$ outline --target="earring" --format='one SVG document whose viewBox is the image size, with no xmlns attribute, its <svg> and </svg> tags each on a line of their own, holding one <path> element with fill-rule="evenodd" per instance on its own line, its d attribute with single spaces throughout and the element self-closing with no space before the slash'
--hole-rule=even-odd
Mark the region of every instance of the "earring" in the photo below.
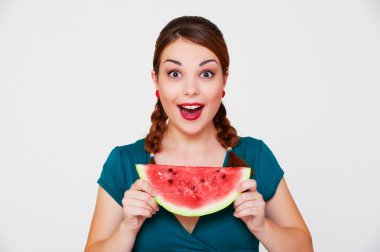
<svg viewBox="0 0 380 252">
<path fill-rule="evenodd" d="M 156 90 L 155 94 L 158 99 L 159 99 L 159 90 Z"/>
<path fill-rule="evenodd" d="M 223 90 L 222 95 L 222 99 L 225 95 L 225 90 Z"/>
</svg>

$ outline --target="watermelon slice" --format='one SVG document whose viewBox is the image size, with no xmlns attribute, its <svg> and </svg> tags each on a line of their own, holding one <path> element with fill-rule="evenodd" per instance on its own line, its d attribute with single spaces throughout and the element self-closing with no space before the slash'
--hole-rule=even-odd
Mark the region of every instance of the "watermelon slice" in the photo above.
<svg viewBox="0 0 380 252">
<path fill-rule="evenodd" d="M 137 163 L 136 168 L 140 178 L 146 180 L 154 187 L 157 192 L 155 199 L 157 203 L 169 211 L 176 214 L 186 216 L 200 216 L 210 214 L 218 211 L 228 206 L 238 197 L 239 193 L 236 188 L 241 182 L 250 178 L 251 168 L 245 167 L 201 167 L 179 166 L 159 165 L 149 164 L 145 165 Z"/>
</svg>

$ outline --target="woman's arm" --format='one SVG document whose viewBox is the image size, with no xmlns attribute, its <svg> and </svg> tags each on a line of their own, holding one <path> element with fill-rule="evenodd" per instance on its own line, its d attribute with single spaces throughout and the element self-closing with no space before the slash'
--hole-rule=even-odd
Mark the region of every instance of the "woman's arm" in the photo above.
<svg viewBox="0 0 380 252">
<path fill-rule="evenodd" d="M 284 178 L 283 177 L 279 184 L 275 194 L 272 199 L 265 203 L 261 194 L 257 192 L 255 180 L 249 180 L 242 183 L 240 189 L 243 193 L 238 198 L 235 202 L 235 216 L 243 220 L 250 231 L 261 241 L 268 251 L 273 252 L 279 251 L 283 252 L 287 251 L 292 252 L 313 252 L 312 239 L 310 233 L 289 191 Z"/>
<path fill-rule="evenodd" d="M 262 229 L 254 233 L 257 238 L 261 241 L 268 251 L 290 251 L 295 252 L 300 251 L 304 252 L 313 251 L 312 238 L 310 233 L 290 193 L 284 178 L 282 178 L 273 198 L 266 203 L 265 212 L 266 218 Z"/>
<path fill-rule="evenodd" d="M 159 210 L 157 203 L 153 199 L 156 193 L 152 186 L 144 180 L 138 179 L 131 185 L 130 189 L 125 192 L 122 202 L 123 207 L 117 204 L 105 190 L 99 187 L 98 196 L 94 214 L 85 251 L 87 252 L 104 251 L 110 251 L 114 252 L 123 251 L 131 251 L 134 245 L 136 236 L 146 218 L 149 218 Z"/>
<path fill-rule="evenodd" d="M 136 234 L 128 230 L 126 226 L 123 223 L 123 208 L 115 202 L 115 201 L 103 188 L 99 186 L 98 194 L 94 213 L 91 225 L 85 250 L 85 252 L 106 251 L 131 251 L 135 240 Z"/>
</svg>

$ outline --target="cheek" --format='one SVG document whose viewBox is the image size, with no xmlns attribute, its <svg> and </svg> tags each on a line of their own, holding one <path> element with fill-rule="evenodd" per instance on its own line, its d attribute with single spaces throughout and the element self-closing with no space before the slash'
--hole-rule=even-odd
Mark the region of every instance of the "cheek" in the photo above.
<svg viewBox="0 0 380 252">
<path fill-rule="evenodd" d="M 160 97 L 165 98 L 169 98 L 173 96 L 173 95 L 176 91 L 176 86 L 169 82 L 164 80 L 164 78 L 163 78 L 158 82 L 158 86 L 160 93 Z"/>
<path fill-rule="evenodd" d="M 173 102 L 175 100 L 176 96 L 176 91 L 174 89 L 166 88 L 161 88 L 160 91 L 160 98 L 162 102 L 168 102 L 166 103 Z"/>
<path fill-rule="evenodd" d="M 222 98 L 223 86 L 219 86 L 217 87 L 213 87 L 206 90 L 205 91 L 208 95 L 209 100 L 212 102 L 220 102 L 220 101 Z"/>
<path fill-rule="evenodd" d="M 160 100 L 163 107 L 166 112 L 170 114 L 172 110 L 177 109 L 175 105 L 176 102 L 177 92 L 175 89 L 176 88 L 171 88 L 166 85 L 162 85 L 160 88 Z"/>
<path fill-rule="evenodd" d="M 214 92 L 210 93 L 209 92 L 208 101 L 210 108 L 210 112 L 213 114 L 217 113 L 218 110 L 222 100 L 222 90 L 224 89 L 222 89 L 213 90 L 213 91 Z"/>
</svg>

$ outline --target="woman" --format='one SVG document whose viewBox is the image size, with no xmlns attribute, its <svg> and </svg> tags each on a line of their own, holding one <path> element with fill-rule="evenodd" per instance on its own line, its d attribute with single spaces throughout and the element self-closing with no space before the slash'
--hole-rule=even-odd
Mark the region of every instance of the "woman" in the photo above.
<svg viewBox="0 0 380 252">
<path fill-rule="evenodd" d="M 206 18 L 185 16 L 177 18 L 168 23 L 157 39 L 153 62 L 152 79 L 156 89 L 157 103 L 151 117 L 152 123 L 148 137 L 132 144 L 114 148 L 108 158 L 98 181 L 99 185 L 98 197 L 85 251 L 195 251 L 199 250 L 218 251 L 258 251 L 259 241 L 270 251 L 313 251 L 310 234 L 294 202 L 283 177 L 283 172 L 269 148 L 260 140 L 248 137 L 239 137 L 227 118 L 225 108 L 221 102 L 228 77 L 229 56 L 223 36 L 219 29 Z M 158 164 L 200 166 L 248 166 L 253 168 L 253 176 L 237 188 L 241 193 L 234 203 L 225 209 L 216 213 L 200 217 L 186 217 L 172 214 L 159 207 L 153 199 L 156 193 L 153 187 L 147 182 L 138 178 L 135 168 L 135 163 L 150 163 Z"/>
</svg>

